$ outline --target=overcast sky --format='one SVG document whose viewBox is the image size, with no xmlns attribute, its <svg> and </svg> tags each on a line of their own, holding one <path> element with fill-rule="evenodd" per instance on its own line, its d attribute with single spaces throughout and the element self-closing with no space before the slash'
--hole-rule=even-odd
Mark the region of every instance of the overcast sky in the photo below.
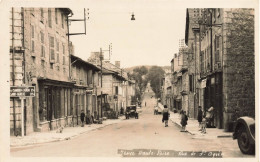
<svg viewBox="0 0 260 162">
<path fill-rule="evenodd" d="M 71 39 L 75 47 L 75 55 L 76 55 L 86 60 L 90 55 L 91 52 L 99 51 L 101 49 L 108 50 L 109 44 L 112 43 L 112 51 L 111 62 L 121 61 L 121 67 L 129 67 L 139 65 L 150 65 L 169 66 L 174 53 L 178 52 L 178 43 L 179 39 L 183 39 L 185 35 L 185 30 L 186 8 L 176 4 L 174 1 L 160 1 L 160 2 L 152 0 L 147 3 L 144 3 L 148 1 L 139 0 L 141 1 L 124 1 L 115 3 L 102 1 L 103 2 L 93 1 L 85 6 L 81 6 L 76 8 L 71 7 L 75 15 L 71 18 L 83 18 L 83 8 L 89 8 L 89 19 L 87 22 L 86 31 L 86 35 L 71 36 Z M 71 33 L 84 32 L 84 26 L 83 22 L 72 22 L 70 28 Z M 132 12 L 134 13 L 136 21 L 130 21 Z M 104 57 L 108 58 L 108 52 L 106 52 Z"/>
</svg>

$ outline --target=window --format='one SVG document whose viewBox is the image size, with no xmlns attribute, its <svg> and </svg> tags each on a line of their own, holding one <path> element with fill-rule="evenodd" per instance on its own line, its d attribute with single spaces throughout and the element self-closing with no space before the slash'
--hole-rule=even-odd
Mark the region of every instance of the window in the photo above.
<svg viewBox="0 0 260 162">
<path fill-rule="evenodd" d="M 59 63 L 59 53 L 56 53 L 57 57 L 57 63 Z"/>
<path fill-rule="evenodd" d="M 51 29 L 52 27 L 52 20 L 51 9 L 48 9 L 48 24 Z"/>
<path fill-rule="evenodd" d="M 55 59 L 54 46 L 54 37 L 50 36 L 49 38 L 49 42 L 50 54 L 50 60 L 54 61 Z"/>
<path fill-rule="evenodd" d="M 61 12 L 61 21 L 62 27 L 64 30 L 64 16 Z"/>
<path fill-rule="evenodd" d="M 56 41 L 56 51 L 59 51 L 59 43 L 60 42 Z"/>
<path fill-rule="evenodd" d="M 203 74 L 204 70 L 204 51 L 201 51 L 200 59 L 201 61 L 200 60 L 201 66 L 201 71 Z"/>
<path fill-rule="evenodd" d="M 41 43 L 44 43 L 44 34 L 41 30 L 40 34 L 41 36 Z"/>
<path fill-rule="evenodd" d="M 65 48 L 64 44 L 62 44 L 62 48 L 63 58 L 63 64 L 64 66 L 66 62 L 65 61 Z"/>
<path fill-rule="evenodd" d="M 35 26 L 31 25 L 31 38 L 34 38 L 34 27 Z"/>
<path fill-rule="evenodd" d="M 57 25 L 58 23 L 58 9 L 56 7 L 55 12 L 55 21 Z"/>
<path fill-rule="evenodd" d="M 40 8 L 40 22 L 43 23 L 44 23 L 44 13 L 43 8 Z"/>
<path fill-rule="evenodd" d="M 35 50 L 35 42 L 34 40 L 35 36 L 34 31 L 34 27 L 35 26 L 31 25 L 31 52 L 33 52 L 34 54 Z"/>
<path fill-rule="evenodd" d="M 189 75 L 189 86 L 190 92 L 193 92 L 194 90 L 194 85 L 193 82 L 194 84 L 193 79 L 193 75 Z"/>
<path fill-rule="evenodd" d="M 32 40 L 31 45 L 31 52 L 35 52 L 35 47 L 34 40 Z"/>
<path fill-rule="evenodd" d="M 35 12 L 34 14 L 35 11 L 34 8 L 30 8 L 31 15 L 34 16 L 35 16 Z"/>
<path fill-rule="evenodd" d="M 115 95 L 118 95 L 118 86 L 115 86 Z"/>
<path fill-rule="evenodd" d="M 44 45 L 41 45 L 41 57 L 45 57 L 45 49 Z"/>
<path fill-rule="evenodd" d="M 57 59 L 57 63 L 61 62 L 58 60 L 60 60 L 59 55 L 59 43 L 56 39 L 56 51 Z"/>
<path fill-rule="evenodd" d="M 219 42 L 220 40 L 220 36 L 215 36 L 215 43 L 214 41 L 215 45 L 215 63 L 218 63 L 220 60 L 219 52 L 220 52 Z"/>
</svg>

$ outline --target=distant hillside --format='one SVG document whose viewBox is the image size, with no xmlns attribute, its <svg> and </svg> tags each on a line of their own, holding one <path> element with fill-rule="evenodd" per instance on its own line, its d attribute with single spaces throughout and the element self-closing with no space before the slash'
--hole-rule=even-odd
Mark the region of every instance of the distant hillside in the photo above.
<svg viewBox="0 0 260 162">
<path fill-rule="evenodd" d="M 123 69 L 127 72 L 130 72 L 130 74 L 133 70 L 134 69 L 138 67 L 140 67 L 145 66 L 148 70 L 154 65 L 143 65 L 139 66 L 135 66 Z M 164 71 L 170 71 L 171 67 L 172 66 L 160 66 L 162 67 Z"/>
</svg>

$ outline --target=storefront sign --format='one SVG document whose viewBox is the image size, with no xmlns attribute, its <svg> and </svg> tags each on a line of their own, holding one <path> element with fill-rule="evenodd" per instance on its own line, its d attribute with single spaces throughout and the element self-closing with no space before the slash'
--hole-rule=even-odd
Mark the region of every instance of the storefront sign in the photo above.
<svg viewBox="0 0 260 162">
<path fill-rule="evenodd" d="M 33 86 L 11 86 L 10 89 L 10 97 L 35 97 L 35 87 Z"/>
<path fill-rule="evenodd" d="M 207 79 L 203 79 L 201 82 L 201 88 L 205 88 L 206 86 Z"/>
</svg>

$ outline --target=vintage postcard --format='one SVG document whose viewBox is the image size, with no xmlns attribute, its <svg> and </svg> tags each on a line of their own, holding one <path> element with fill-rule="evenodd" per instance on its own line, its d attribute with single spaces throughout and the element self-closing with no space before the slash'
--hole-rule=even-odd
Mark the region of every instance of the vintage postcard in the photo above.
<svg viewBox="0 0 260 162">
<path fill-rule="evenodd" d="M 1 102 L 3 106 L 1 110 L 1 153 L 0 161 L 44 161 L 48 160 L 69 161 L 95 160 L 128 161 L 164 160 L 169 161 L 211 160 L 238 161 L 259 161 L 259 147 L 258 74 L 258 41 L 259 13 L 257 0 L 241 1 L 213 1 L 203 0 L 199 1 L 157 0 L 131 0 L 71 1 L 67 0 L 47 1 L 5 1 L 0 2 L 1 39 Z"/>
</svg>

